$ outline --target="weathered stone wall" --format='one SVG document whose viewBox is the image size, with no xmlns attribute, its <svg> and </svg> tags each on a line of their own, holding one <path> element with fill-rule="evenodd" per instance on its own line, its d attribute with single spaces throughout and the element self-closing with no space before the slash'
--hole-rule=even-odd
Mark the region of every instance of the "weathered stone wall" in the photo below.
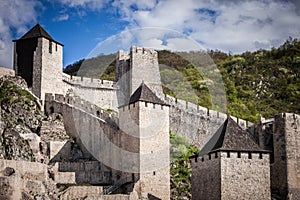
<svg viewBox="0 0 300 200">
<path fill-rule="evenodd" d="M 218 152 L 217 156 L 219 157 L 215 158 L 215 154 L 210 155 L 212 156 L 206 155 L 205 154 L 203 158 L 196 158 L 191 160 L 192 166 L 192 199 L 195 200 L 220 200 L 221 198 L 221 164 L 220 155 Z"/>
<path fill-rule="evenodd" d="M 150 103 L 142 102 L 138 102 L 139 113 L 140 151 L 140 179 L 141 189 L 142 193 L 150 194 L 161 199 L 166 200 L 170 199 L 170 160 L 169 156 L 170 152 L 169 147 L 169 106 L 159 105 Z"/>
<path fill-rule="evenodd" d="M 129 55 L 122 51 L 118 51 L 117 62 L 117 77 L 121 90 L 118 98 L 124 98 L 123 105 L 127 104 L 130 96 L 140 85 L 143 82 L 159 97 L 163 98 L 163 95 L 161 82 L 158 61 L 157 52 L 147 49 L 133 46 L 130 50 L 130 54 Z"/>
<path fill-rule="evenodd" d="M 76 96 L 77 96 L 86 101 L 87 101 L 104 109 L 111 109 L 117 111 L 118 109 L 119 102 L 118 101 L 117 94 L 117 90 L 116 83 L 114 82 L 105 80 L 88 78 L 84 77 L 71 76 L 63 73 L 63 82 L 60 86 L 64 88 L 64 91 L 71 91 L 75 97 Z"/>
<path fill-rule="evenodd" d="M 125 133 L 116 126 L 114 119 L 110 118 L 108 114 L 97 112 L 97 110 L 92 109 L 89 105 L 79 104 L 87 106 L 86 108 L 75 107 L 66 102 L 73 103 L 72 98 L 66 98 L 62 95 L 56 95 L 55 98 L 51 95 L 46 95 L 45 107 L 46 105 L 45 111 L 61 113 L 65 119 L 64 123 L 66 131 L 79 145 L 85 158 L 94 158 L 101 162 L 101 166 L 107 165 L 111 169 L 110 180 L 105 184 L 111 184 L 123 177 L 119 170 L 126 169 L 132 171 L 132 166 L 137 164 L 137 149 L 135 147 L 138 143 L 138 139 Z M 104 183 L 106 175 L 100 174 L 99 177 L 94 177 L 100 181 L 98 182 Z M 126 159 L 126 152 L 131 152 L 133 153 L 128 155 L 133 157 Z"/>
<path fill-rule="evenodd" d="M 103 199 L 102 196 L 102 187 L 100 186 L 71 186 L 73 187 L 69 187 L 60 197 L 61 200 L 67 200 L 78 199 L 82 199 L 88 197 L 88 199 Z"/>
<path fill-rule="evenodd" d="M 271 166 L 272 172 L 272 189 L 280 194 L 283 198 L 298 199 L 300 198 L 300 140 L 300 116 L 296 114 L 284 113 L 285 114 L 280 114 L 275 117 L 274 126 L 274 162 Z"/>
<path fill-rule="evenodd" d="M 46 193 L 46 189 L 44 183 L 48 178 L 47 169 L 47 165 L 39 163 L 33 162 L 20 161 L 10 160 L 0 160 L 0 189 L 1 187 L 0 199 L 14 200 L 15 199 L 22 199 L 22 193 L 27 193 L 33 195 L 41 195 Z M 8 173 L 6 168 L 11 168 L 14 170 L 13 173 Z"/>
<path fill-rule="evenodd" d="M 156 51 L 151 50 L 143 48 L 139 48 L 134 46 L 130 49 L 131 72 L 131 94 L 138 88 L 143 81 L 144 81 L 144 83 L 148 85 L 151 90 L 158 96 L 162 98 L 163 96 L 162 88 L 159 69 L 158 60 L 158 55 Z"/>
<path fill-rule="evenodd" d="M 270 181 L 270 175 L 269 154 L 247 153 L 240 152 L 240 159 L 237 152 L 230 152 L 229 158 L 227 152 L 222 152 L 221 155 L 221 199 L 228 200 L 232 199 L 263 200 L 271 200 Z"/>
<path fill-rule="evenodd" d="M 5 75 L 14 76 L 15 75 L 15 71 L 11 69 L 0 67 L 0 77 L 4 76 Z"/>
<path fill-rule="evenodd" d="M 121 130 L 127 134 L 132 136 L 138 138 L 138 142 L 134 147 L 139 154 L 137 154 L 137 165 L 132 168 L 136 174 L 138 173 L 139 180 L 136 184 L 135 189 L 140 196 L 140 198 L 149 194 L 162 199 L 170 199 L 170 186 L 169 161 L 170 163 L 169 154 L 169 107 L 145 102 L 138 102 L 121 107 L 119 112 L 120 117 L 119 121 Z M 126 157 L 126 159 L 132 159 L 127 157 Z M 128 143 L 125 140 L 124 143 Z"/>
<path fill-rule="evenodd" d="M 194 145 L 201 149 L 218 129 L 227 118 L 227 114 L 226 114 L 205 108 L 180 99 L 176 99 L 168 95 L 167 94 L 165 101 L 171 105 L 170 110 L 170 131 L 187 139 L 189 143 Z M 244 130 L 254 125 L 250 122 L 231 116 Z"/>
<path fill-rule="evenodd" d="M 64 87 L 62 87 L 62 56 L 63 46 L 59 44 L 49 40 L 45 38 L 38 38 L 38 45 L 34 53 L 33 66 L 33 75 L 32 77 L 33 81 L 32 90 L 34 94 L 42 100 L 45 98 L 45 93 L 51 91 L 57 93 L 64 93 Z"/>
</svg>

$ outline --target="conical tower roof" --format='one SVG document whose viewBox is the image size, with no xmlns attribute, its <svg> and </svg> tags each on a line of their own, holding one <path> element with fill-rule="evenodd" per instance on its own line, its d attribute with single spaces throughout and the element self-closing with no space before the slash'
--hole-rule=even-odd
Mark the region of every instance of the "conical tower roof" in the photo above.
<svg viewBox="0 0 300 200">
<path fill-rule="evenodd" d="M 201 156 L 209 153 L 213 151 L 220 150 L 242 151 L 247 151 L 260 152 L 265 151 L 259 147 L 254 140 L 254 139 L 248 132 L 244 130 L 230 117 L 228 117 L 225 121 L 220 127 L 217 131 L 201 150 L 199 155 Z"/>
<path fill-rule="evenodd" d="M 157 97 L 155 93 L 151 91 L 151 89 L 143 82 L 131 96 L 129 102 L 130 104 L 138 101 L 142 101 L 156 104 L 167 105 L 169 105 L 165 103 L 165 102 L 158 97 Z"/>
<path fill-rule="evenodd" d="M 43 37 L 48 39 L 59 44 L 60 44 L 60 43 L 54 40 L 40 24 L 38 24 L 36 25 L 21 37 L 19 40 L 24 40 L 34 38 L 38 38 Z M 18 41 L 16 40 L 15 40 L 13 41 Z"/>
</svg>

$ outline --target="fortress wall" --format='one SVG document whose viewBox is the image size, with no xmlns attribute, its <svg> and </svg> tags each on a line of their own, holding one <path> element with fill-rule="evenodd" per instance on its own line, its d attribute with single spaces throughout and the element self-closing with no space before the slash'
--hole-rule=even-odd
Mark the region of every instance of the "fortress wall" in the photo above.
<svg viewBox="0 0 300 200">
<path fill-rule="evenodd" d="M 163 97 L 163 93 L 162 88 L 160 75 L 158 61 L 158 55 L 156 51 L 143 48 L 141 48 L 133 46 L 130 50 L 130 59 L 131 73 L 130 71 L 131 77 L 131 94 L 139 87 L 142 82 L 143 82 L 159 97 Z"/>
<path fill-rule="evenodd" d="M 133 148 L 135 144 L 138 144 L 138 140 L 120 130 L 114 125 L 112 120 L 107 113 L 98 113 L 98 116 L 85 111 L 85 110 L 75 107 L 67 103 L 68 99 L 62 95 L 57 95 L 54 97 L 51 93 L 46 95 L 45 109 L 48 113 L 53 112 L 61 113 L 68 120 L 64 120 L 66 132 L 78 143 L 84 155 L 83 156 L 87 158 L 93 157 L 100 161 L 103 169 L 107 170 L 104 165 L 111 167 L 110 181 L 106 184 L 110 184 L 120 179 L 122 174 L 119 170 L 126 166 L 131 170 L 131 165 L 137 162 L 132 162 L 134 158 L 125 159 L 124 152 L 132 152 L 134 156 L 136 152 Z M 93 177 L 99 181 L 109 181 L 103 179 L 108 177 L 105 172 Z M 85 180 L 85 176 L 81 178 L 75 180 Z"/>
<path fill-rule="evenodd" d="M 192 165 L 192 178 L 191 182 L 192 186 L 192 200 L 208 200 L 221 199 L 221 166 L 220 153 L 218 153 L 218 157 L 216 159 L 214 154 L 211 155 L 213 156 L 206 155 L 205 154 L 203 158 L 191 159 Z"/>
<path fill-rule="evenodd" d="M 7 192 L 1 194 L 1 199 L 22 199 L 22 191 L 29 193 L 34 194 L 45 194 L 46 190 L 43 183 L 47 180 L 48 176 L 47 171 L 47 165 L 41 163 L 22 161 L 9 160 L 5 160 L 1 159 L 0 162 L 0 186 L 2 190 Z M 7 167 L 14 168 L 14 174 L 10 175 L 5 174 L 5 170 Z"/>
<path fill-rule="evenodd" d="M 177 134 L 186 138 L 190 144 L 196 145 L 197 147 L 201 149 L 227 118 L 227 114 L 205 108 L 195 104 L 166 95 L 165 101 L 171 105 L 170 110 L 170 128 L 171 132 Z M 235 117 L 231 116 L 243 129 L 246 129 L 253 124 Z"/>
<path fill-rule="evenodd" d="M 63 87 L 61 87 L 62 79 L 62 54 L 63 48 L 61 45 L 49 40 L 45 38 L 38 38 L 38 45 L 34 53 L 33 68 L 33 88 L 32 86 L 33 93 L 41 99 L 44 100 L 45 94 L 47 92 L 52 91 L 56 93 L 63 93 Z"/>
<path fill-rule="evenodd" d="M 111 109 L 117 111 L 118 105 L 118 101 L 116 92 L 117 90 L 115 83 L 116 82 L 104 80 L 88 78 L 84 77 L 71 76 L 66 74 L 63 74 L 63 87 L 65 91 L 64 95 L 65 94 L 66 94 L 68 90 L 73 92 L 72 93 L 76 96 L 77 96 L 84 100 L 96 105 L 104 109 Z"/>
<path fill-rule="evenodd" d="M 296 114 L 286 113 L 275 116 L 274 127 L 273 139 L 274 153 L 274 162 L 271 166 L 272 171 L 272 175 L 271 179 L 272 183 L 272 189 L 279 191 L 281 195 L 285 198 L 288 196 L 298 199 L 300 198 L 300 148 L 300 116 Z"/>
<path fill-rule="evenodd" d="M 101 196 L 103 190 L 102 186 L 72 186 L 68 188 L 60 197 L 61 200 L 80 199 L 86 198 L 87 197 L 92 200 L 95 199 L 103 199 Z"/>
<path fill-rule="evenodd" d="M 221 199 L 244 199 L 255 200 L 259 199 L 263 200 L 267 200 L 271 199 L 270 182 L 270 174 L 269 155 L 268 153 L 264 154 L 256 153 L 240 152 L 240 155 L 236 152 L 231 152 L 228 158 L 228 152 L 222 152 L 221 155 Z"/>
<path fill-rule="evenodd" d="M 271 199 L 270 182 L 269 153 L 229 152 L 227 152 L 216 152 L 196 158 L 191 159 L 192 165 L 192 199 L 198 200 L 217 199 L 250 199 L 254 200 L 259 199 L 267 200 Z"/>
</svg>

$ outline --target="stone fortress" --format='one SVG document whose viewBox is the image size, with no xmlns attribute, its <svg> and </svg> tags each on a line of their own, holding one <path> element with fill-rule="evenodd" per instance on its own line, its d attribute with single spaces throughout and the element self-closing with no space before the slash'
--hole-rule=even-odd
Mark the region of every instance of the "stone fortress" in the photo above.
<svg viewBox="0 0 300 200">
<path fill-rule="evenodd" d="M 66 184 L 71 185 L 60 199 L 74 199 L 87 196 L 91 199 L 170 199 L 169 146 L 169 133 L 171 132 L 186 138 L 189 143 L 201 149 L 200 154 L 191 158 L 192 166 L 192 199 L 271 199 L 271 192 L 278 194 L 284 199 L 300 199 L 300 115 L 286 113 L 277 115 L 274 119 L 262 120 L 258 125 L 212 110 L 163 94 L 161 85 L 157 52 L 143 48 L 131 47 L 129 54 L 119 50 L 116 61 L 117 82 L 82 77 L 70 76 L 62 72 L 62 61 L 63 45 L 55 40 L 38 24 L 18 40 L 14 40 L 14 68 L 15 74 L 24 78 L 31 92 L 39 99 L 46 114 L 59 113 L 63 115 L 65 131 L 74 139 L 81 149 L 81 161 L 67 162 L 63 159 L 71 154 L 72 149 L 68 141 L 50 141 L 47 147 L 48 155 L 54 166 L 51 177 L 58 184 Z M 47 168 L 44 164 L 15 161 L 3 160 L 0 167 L 12 166 L 24 175 L 29 168 L 37 170 L 33 174 L 39 175 L 38 179 L 47 179 Z M 17 198 L 21 191 L 14 191 Z"/>
</svg>

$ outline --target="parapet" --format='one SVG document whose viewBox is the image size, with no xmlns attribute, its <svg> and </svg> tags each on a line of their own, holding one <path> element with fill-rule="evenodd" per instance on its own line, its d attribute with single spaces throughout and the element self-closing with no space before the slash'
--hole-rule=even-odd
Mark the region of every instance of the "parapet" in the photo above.
<svg viewBox="0 0 300 200">
<path fill-rule="evenodd" d="M 63 73 L 63 81 L 73 86 L 77 86 L 86 88 L 97 89 L 108 89 L 115 90 L 116 88 L 116 84 L 115 82 L 106 80 L 89 78 L 86 77 L 72 76 Z"/>
<path fill-rule="evenodd" d="M 127 53 L 122 50 L 119 50 L 117 54 L 117 59 L 120 60 L 126 60 L 130 59 L 130 57 Z"/>
<path fill-rule="evenodd" d="M 221 157 L 226 159 L 235 158 L 239 159 L 239 158 L 243 159 L 256 160 L 260 160 L 265 158 L 269 159 L 269 152 L 267 151 L 258 152 L 248 151 L 247 150 L 243 151 L 239 151 L 221 150 L 222 151 L 217 151 L 209 153 L 200 157 L 196 156 L 190 157 L 196 162 L 203 162 L 215 159 Z"/>
<path fill-rule="evenodd" d="M 74 97 L 67 95 L 58 94 L 46 93 L 45 96 L 45 101 L 50 109 L 51 105 L 51 102 L 55 101 L 62 104 L 72 106 L 77 109 L 80 109 L 85 112 L 93 115 L 109 123 L 114 126 L 117 124 L 117 117 L 115 116 L 111 113 L 109 113 L 93 104 L 78 97 Z M 45 111 L 50 113 L 54 111 L 48 110 Z M 53 108 L 51 108 L 55 111 L 57 109 Z"/>
<path fill-rule="evenodd" d="M 227 119 L 228 115 L 224 113 L 206 108 L 192 103 L 187 101 L 175 98 L 168 95 L 165 96 L 165 101 L 169 104 L 178 108 L 186 112 L 194 114 L 199 114 L 207 117 L 221 120 L 225 121 Z M 253 123 L 249 122 L 249 121 L 237 118 L 238 117 L 231 116 L 231 117 L 235 122 L 239 124 L 239 126 L 243 128 L 243 129 L 247 129 L 249 127 L 253 125 Z"/>
<path fill-rule="evenodd" d="M 131 55 L 135 54 L 139 54 L 152 55 L 157 56 L 157 52 L 156 51 L 145 48 L 133 46 L 130 48 L 130 51 Z"/>
</svg>

